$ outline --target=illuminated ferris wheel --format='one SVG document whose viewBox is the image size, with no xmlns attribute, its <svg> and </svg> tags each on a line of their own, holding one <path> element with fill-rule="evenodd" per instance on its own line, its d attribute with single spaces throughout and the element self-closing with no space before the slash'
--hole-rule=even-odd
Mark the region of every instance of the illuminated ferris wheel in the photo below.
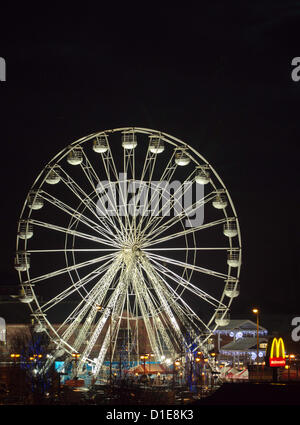
<svg viewBox="0 0 300 425">
<path fill-rule="evenodd" d="M 30 189 L 19 219 L 16 246 L 15 268 L 18 272 L 20 284 L 20 301 L 28 304 L 37 332 L 46 332 L 54 344 L 56 357 L 76 353 L 80 354 L 79 371 L 86 363 L 92 365 L 95 376 L 99 374 L 108 356 L 113 359 L 119 349 L 121 335 L 128 357 L 134 359 L 147 350 L 159 361 L 167 356 L 174 359 L 184 351 L 202 348 L 217 327 L 226 325 L 229 320 L 229 308 L 233 299 L 239 295 L 239 278 L 241 263 L 241 238 L 238 220 L 232 200 L 222 180 L 207 160 L 188 144 L 166 133 L 146 128 L 128 127 L 102 131 L 91 134 L 72 143 L 56 155 L 41 172 Z"/>
</svg>

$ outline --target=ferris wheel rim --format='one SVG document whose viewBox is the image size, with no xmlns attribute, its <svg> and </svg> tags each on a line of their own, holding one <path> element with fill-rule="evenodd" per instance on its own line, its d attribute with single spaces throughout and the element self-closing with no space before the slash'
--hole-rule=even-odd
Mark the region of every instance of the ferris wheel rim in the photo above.
<svg viewBox="0 0 300 425">
<path fill-rule="evenodd" d="M 119 132 L 133 130 L 138 133 L 151 134 L 158 134 L 165 141 L 176 146 L 176 142 L 185 147 L 195 154 L 206 164 L 209 165 L 210 169 L 221 185 L 225 192 L 235 217 L 238 233 L 239 249 L 240 257 L 242 252 L 240 228 L 236 211 L 228 190 L 220 177 L 208 161 L 191 146 L 179 139 L 166 133 L 155 130 L 138 127 L 122 127 L 111 130 L 108 130 L 92 133 L 73 142 L 67 147 L 63 149 L 51 159 L 38 176 L 32 186 L 29 192 L 36 189 L 36 184 L 42 176 L 47 166 L 54 166 L 57 162 L 56 160 L 60 161 L 67 156 L 68 153 L 76 146 L 82 145 L 95 137 L 99 136 L 101 134 L 111 134 Z M 27 201 L 25 200 L 23 208 L 20 217 L 20 221 L 23 217 L 23 213 L 26 208 Z M 38 190 L 45 184 L 46 176 L 43 177 L 38 189 Z M 233 300 L 231 297 L 227 303 L 227 309 L 229 308 Z M 237 279 L 240 275 L 240 264 L 237 271 Z M 30 282 L 30 277 L 29 270 L 27 270 L 28 282 Z M 220 300 L 221 304 L 225 296 L 224 291 Z M 34 302 L 38 304 L 37 312 L 40 307 L 35 296 Z M 213 320 L 213 315 L 211 319 L 206 326 L 209 326 Z M 26 239 L 24 245 L 26 251 L 27 245 L 27 241 Z M 32 210 L 30 210 L 28 216 L 30 219 Z M 18 252 L 18 236 L 17 239 L 17 243 L 16 247 Z M 75 234 L 72 235 L 73 239 L 77 237 Z M 227 212 L 223 211 L 225 215 L 225 217 Z M 65 237 L 67 238 L 67 232 Z M 230 244 L 232 242 L 230 238 Z M 216 188 L 217 187 L 212 184 Z M 52 324 L 51 327 L 53 329 Z"/>
</svg>

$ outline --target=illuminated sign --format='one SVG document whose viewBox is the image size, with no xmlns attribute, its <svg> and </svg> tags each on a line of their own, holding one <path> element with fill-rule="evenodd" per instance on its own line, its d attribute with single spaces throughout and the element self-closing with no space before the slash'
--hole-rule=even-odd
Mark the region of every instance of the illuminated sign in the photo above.
<svg viewBox="0 0 300 425">
<path fill-rule="evenodd" d="M 276 339 L 278 338 L 273 338 L 270 354 L 269 361 L 269 365 L 272 367 L 281 367 L 285 366 L 286 362 L 285 357 L 285 349 L 284 344 L 282 338 Z"/>
</svg>

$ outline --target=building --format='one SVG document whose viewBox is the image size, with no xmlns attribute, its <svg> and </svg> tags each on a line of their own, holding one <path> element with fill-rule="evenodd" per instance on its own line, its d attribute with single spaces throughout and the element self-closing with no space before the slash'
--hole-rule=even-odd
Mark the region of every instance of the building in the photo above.
<svg viewBox="0 0 300 425">
<path fill-rule="evenodd" d="M 249 364 L 253 364 L 257 362 L 257 324 L 249 320 L 245 319 L 245 320 L 238 319 L 236 320 L 230 320 L 227 326 L 220 326 L 214 333 L 214 349 L 216 353 L 216 360 L 220 363 L 230 364 L 234 366 L 245 366 Z M 264 361 L 268 340 L 268 330 L 259 324 L 259 357 L 258 362 L 260 363 Z"/>
</svg>

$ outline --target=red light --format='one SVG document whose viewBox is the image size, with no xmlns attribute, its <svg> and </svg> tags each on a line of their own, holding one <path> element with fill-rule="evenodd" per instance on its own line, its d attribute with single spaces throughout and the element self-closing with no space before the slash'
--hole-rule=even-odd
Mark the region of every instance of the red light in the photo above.
<svg viewBox="0 0 300 425">
<path fill-rule="evenodd" d="M 269 363 L 270 367 L 284 367 L 286 365 L 286 361 L 285 358 L 281 357 L 270 357 L 269 359 Z"/>
</svg>

